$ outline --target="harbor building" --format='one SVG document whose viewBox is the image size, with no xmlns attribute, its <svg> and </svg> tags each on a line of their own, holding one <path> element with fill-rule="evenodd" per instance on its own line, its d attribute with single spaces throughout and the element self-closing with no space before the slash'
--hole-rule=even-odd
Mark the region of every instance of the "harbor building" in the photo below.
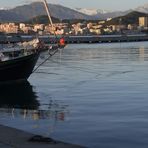
<svg viewBox="0 0 148 148">
<path fill-rule="evenodd" d="M 139 17 L 139 26 L 144 29 L 148 29 L 148 17 Z"/>
</svg>

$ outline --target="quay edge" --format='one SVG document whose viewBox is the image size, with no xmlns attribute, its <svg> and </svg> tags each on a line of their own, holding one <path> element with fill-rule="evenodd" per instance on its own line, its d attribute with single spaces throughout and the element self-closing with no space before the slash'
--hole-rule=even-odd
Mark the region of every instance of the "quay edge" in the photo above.
<svg viewBox="0 0 148 148">
<path fill-rule="evenodd" d="M 14 148 L 12 147 L 19 148 L 86 148 L 81 146 L 80 146 L 66 143 L 58 141 L 55 142 L 57 143 L 40 142 L 30 142 L 29 139 L 34 136 L 33 134 L 29 133 L 16 129 L 1 125 L 0 126 L 0 146 L 3 146 L 0 148 Z"/>
<path fill-rule="evenodd" d="M 66 44 L 72 44 L 89 43 L 107 43 L 124 42 L 133 42 L 148 41 L 148 35 L 142 34 L 138 34 L 140 35 L 108 35 L 92 36 L 64 36 Z M 22 36 L 15 34 L 17 35 L 9 35 L 6 37 L 0 35 L 0 44 L 15 43 L 27 41 L 29 41 L 36 37 L 34 36 L 22 35 Z M 39 39 L 46 43 L 55 43 L 60 37 L 59 35 L 58 39 L 54 36 L 39 36 Z"/>
</svg>

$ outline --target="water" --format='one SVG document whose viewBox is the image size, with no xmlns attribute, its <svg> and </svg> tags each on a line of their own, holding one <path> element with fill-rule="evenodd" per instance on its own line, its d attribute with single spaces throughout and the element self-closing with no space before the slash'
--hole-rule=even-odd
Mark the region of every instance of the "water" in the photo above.
<svg viewBox="0 0 148 148">
<path fill-rule="evenodd" d="M 29 79 L 27 83 L 17 85 L 13 84 L 0 87 L 1 92 L 0 95 L 0 124 L 3 124 L 37 134 L 41 134 L 45 136 L 49 136 L 58 140 L 81 145 L 86 146 L 89 148 L 137 148 L 147 148 L 148 144 L 148 42 L 139 42 L 137 43 L 85 44 L 70 45 L 55 55 L 34 74 Z M 39 60 L 38 65 L 46 56 L 44 53 Z"/>
</svg>

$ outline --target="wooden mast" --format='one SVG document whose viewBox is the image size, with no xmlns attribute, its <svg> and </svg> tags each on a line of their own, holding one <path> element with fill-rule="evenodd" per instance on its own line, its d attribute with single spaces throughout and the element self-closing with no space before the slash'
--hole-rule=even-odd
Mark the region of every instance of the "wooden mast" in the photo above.
<svg viewBox="0 0 148 148">
<path fill-rule="evenodd" d="M 58 44 L 58 40 L 54 27 L 51 17 L 48 4 L 46 0 L 43 0 L 44 5 L 49 19 L 52 29 L 56 38 L 55 38 Z M 62 46 L 60 47 L 64 48 L 65 46 L 65 40 L 64 42 L 63 37 L 61 41 Z M 59 48 L 59 44 L 56 48 L 58 49 Z"/>
<path fill-rule="evenodd" d="M 49 10 L 49 8 L 46 0 L 43 0 L 44 5 L 49 19 L 51 26 L 54 32 L 54 28 L 53 24 Z"/>
</svg>

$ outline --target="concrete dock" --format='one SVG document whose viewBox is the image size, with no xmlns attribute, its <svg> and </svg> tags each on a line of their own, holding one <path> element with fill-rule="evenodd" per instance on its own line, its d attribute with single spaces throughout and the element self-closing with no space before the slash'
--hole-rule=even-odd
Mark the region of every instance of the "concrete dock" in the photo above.
<svg viewBox="0 0 148 148">
<path fill-rule="evenodd" d="M 148 41 L 148 35 L 146 34 L 140 34 L 136 35 L 102 35 L 84 36 L 64 36 L 65 40 L 66 43 L 69 44 L 89 43 L 104 43 L 127 42 L 133 42 Z M 31 36 L 26 35 L 20 36 L 16 34 L 17 35 L 10 35 L 6 36 L 0 35 L 0 42 L 1 44 L 14 43 L 20 42 L 29 41 L 35 38 L 35 36 Z M 54 36 L 38 36 L 40 40 L 41 40 L 46 43 L 54 43 L 59 40 L 60 37 L 58 37 L 58 39 Z"/>
<path fill-rule="evenodd" d="M 1 125 L 0 126 L 0 148 L 84 148 L 84 147 L 76 145 L 66 143 L 54 140 L 53 139 L 40 136 L 39 136 L 29 133 L 16 129 Z"/>
</svg>

